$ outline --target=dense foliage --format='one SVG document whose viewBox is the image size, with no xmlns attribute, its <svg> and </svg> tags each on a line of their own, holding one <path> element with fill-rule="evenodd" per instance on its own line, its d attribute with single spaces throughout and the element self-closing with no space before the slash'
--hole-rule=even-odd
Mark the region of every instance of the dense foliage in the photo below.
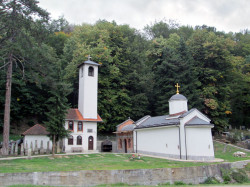
<svg viewBox="0 0 250 187">
<path fill-rule="evenodd" d="M 77 107 L 78 95 L 78 65 L 87 59 L 87 55 L 91 55 L 93 61 L 102 64 L 99 68 L 98 101 L 98 112 L 104 121 L 98 125 L 99 131 L 111 132 L 115 130 L 115 126 L 130 117 L 135 120 L 147 115 L 163 115 L 168 113 L 168 99 L 176 92 L 174 86 L 177 82 L 181 85 L 180 92 L 189 99 L 189 108 L 197 108 L 210 117 L 217 131 L 223 131 L 227 126 L 231 125 L 236 127 L 245 126 L 249 128 L 250 120 L 250 88 L 249 84 L 250 56 L 250 34 L 248 30 L 237 33 L 231 33 L 218 32 L 214 27 L 198 26 L 194 28 L 187 26 L 181 26 L 173 22 L 160 21 L 146 26 L 143 32 L 138 31 L 128 25 L 118 25 L 114 22 L 101 20 L 92 25 L 86 24 L 75 26 L 70 25 L 63 17 L 59 19 L 44 23 L 42 21 L 26 20 L 33 29 L 29 30 L 22 27 L 21 32 L 26 34 L 26 39 L 21 37 L 13 42 L 13 48 L 16 52 L 15 56 L 16 60 L 13 69 L 13 77 L 11 111 L 11 126 L 19 126 L 24 119 L 36 119 L 41 122 L 50 117 L 49 111 L 53 117 L 49 101 L 56 102 L 55 98 L 59 99 L 60 91 L 67 94 L 61 95 L 63 102 L 62 109 L 66 101 L 66 96 L 71 107 Z M 17 29 L 15 25 L 6 25 L 4 19 L 0 19 L 0 52 L 1 56 L 0 67 L 5 65 L 6 48 L 3 41 L 7 29 Z M 6 74 L 6 66 L 0 69 L 0 104 L 0 126 L 3 126 Z M 71 89 L 63 87 L 55 90 L 55 85 L 67 85 L 71 85 Z M 54 72 L 60 73 L 60 80 L 55 78 Z M 25 71 L 23 78 L 23 63 Z M 51 82 L 56 82 L 52 87 Z"/>
</svg>

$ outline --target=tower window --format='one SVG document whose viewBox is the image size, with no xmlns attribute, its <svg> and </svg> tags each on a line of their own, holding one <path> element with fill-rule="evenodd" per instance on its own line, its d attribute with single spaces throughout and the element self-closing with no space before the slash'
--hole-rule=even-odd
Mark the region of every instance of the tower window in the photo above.
<svg viewBox="0 0 250 187">
<path fill-rule="evenodd" d="M 94 76 L 94 69 L 91 65 L 88 69 L 88 76 Z"/>
</svg>

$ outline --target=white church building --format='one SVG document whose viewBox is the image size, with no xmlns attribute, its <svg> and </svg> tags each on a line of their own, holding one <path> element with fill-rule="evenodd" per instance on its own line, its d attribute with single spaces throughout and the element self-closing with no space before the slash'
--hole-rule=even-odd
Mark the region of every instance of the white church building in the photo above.
<svg viewBox="0 0 250 187">
<path fill-rule="evenodd" d="M 101 117 L 97 114 L 97 103 L 98 81 L 98 68 L 99 64 L 91 61 L 89 56 L 88 60 L 82 63 L 78 66 L 79 70 L 79 87 L 78 104 L 78 108 L 73 108 L 69 109 L 65 119 L 65 128 L 71 132 L 69 137 L 62 140 L 60 146 L 64 152 L 82 152 L 95 151 L 97 148 L 97 123 L 102 121 Z M 52 143 L 49 139 L 47 135 L 49 134 L 44 126 L 37 124 L 29 129 L 23 133 L 24 137 L 25 146 L 28 148 L 34 147 L 34 145 L 37 145 L 39 150 L 40 143 L 44 145 L 43 148 L 47 148 L 48 144 L 50 151 L 52 147 Z"/>
<path fill-rule="evenodd" d="M 179 94 L 178 87 L 179 87 L 177 82 L 177 94 L 173 95 L 169 100 L 169 115 L 157 116 L 156 117 L 146 116 L 135 122 L 135 126 L 133 134 L 133 139 L 134 151 L 137 153 L 166 157 L 179 159 L 192 160 L 214 160 L 214 150 L 211 129 L 215 126 L 210 123 L 210 119 L 195 108 L 188 111 L 187 98 L 181 94 Z"/>
</svg>

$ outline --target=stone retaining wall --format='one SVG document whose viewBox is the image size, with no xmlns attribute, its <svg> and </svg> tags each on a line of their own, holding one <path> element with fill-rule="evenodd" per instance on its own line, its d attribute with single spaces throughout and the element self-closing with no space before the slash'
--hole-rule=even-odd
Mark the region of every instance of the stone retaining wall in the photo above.
<svg viewBox="0 0 250 187">
<path fill-rule="evenodd" d="M 150 169 L 121 170 L 92 170 L 74 171 L 52 172 L 43 172 L 21 173 L 0 173 L 0 186 L 23 184 L 43 185 L 64 186 L 91 186 L 103 184 L 107 184 L 126 183 L 132 185 L 136 184 L 145 185 L 157 185 L 157 184 L 170 182 L 171 184 L 177 181 L 182 181 L 186 183 L 190 183 L 195 184 L 201 183 L 209 177 L 221 178 L 221 173 L 220 168 L 229 169 L 233 167 L 240 168 L 244 167 L 250 160 L 233 163 L 225 163 L 213 165 L 193 167 L 179 168 L 172 168 Z"/>
</svg>

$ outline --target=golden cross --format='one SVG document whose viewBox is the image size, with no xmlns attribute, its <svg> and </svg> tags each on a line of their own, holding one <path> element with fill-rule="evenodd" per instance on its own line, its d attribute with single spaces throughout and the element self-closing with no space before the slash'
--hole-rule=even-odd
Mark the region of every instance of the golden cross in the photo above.
<svg viewBox="0 0 250 187">
<path fill-rule="evenodd" d="M 179 89 L 177 88 L 181 88 L 180 87 L 178 83 L 174 86 L 178 89 L 177 90 L 176 93 L 179 94 Z"/>
</svg>

